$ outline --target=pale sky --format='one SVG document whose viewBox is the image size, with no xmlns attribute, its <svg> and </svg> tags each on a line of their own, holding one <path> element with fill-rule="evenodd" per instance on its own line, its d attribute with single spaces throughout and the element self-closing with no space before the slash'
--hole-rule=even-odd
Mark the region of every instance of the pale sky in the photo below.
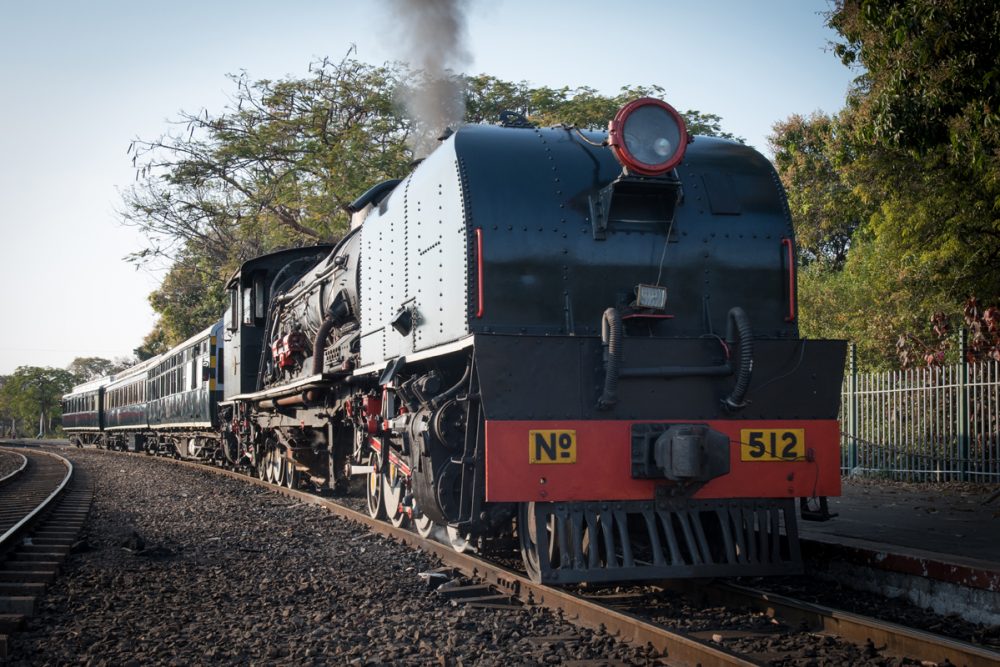
<svg viewBox="0 0 1000 667">
<path fill-rule="evenodd" d="M 0 0 L 0 375 L 23 365 L 66 367 L 77 356 L 129 356 L 155 322 L 146 296 L 162 281 L 163 271 L 137 270 L 123 258 L 144 246 L 141 236 L 118 222 L 119 192 L 136 177 L 125 151 L 133 137 L 153 138 L 164 132 L 180 110 L 220 112 L 232 90 L 225 74 L 246 70 L 253 79 L 307 76 L 308 62 L 327 56 L 338 61 L 355 43 L 358 59 L 375 64 L 401 58 L 387 5 L 383 1 L 335 0 L 138 2 L 134 0 Z M 473 59 L 466 72 L 556 87 L 590 86 L 610 95 L 627 85 L 661 85 L 674 107 L 720 114 L 724 127 L 764 152 L 772 124 L 794 113 L 838 112 L 854 73 L 840 64 L 827 45 L 836 36 L 823 25 L 824 0 L 587 1 L 471 0 L 468 12 L 468 45 Z"/>
</svg>

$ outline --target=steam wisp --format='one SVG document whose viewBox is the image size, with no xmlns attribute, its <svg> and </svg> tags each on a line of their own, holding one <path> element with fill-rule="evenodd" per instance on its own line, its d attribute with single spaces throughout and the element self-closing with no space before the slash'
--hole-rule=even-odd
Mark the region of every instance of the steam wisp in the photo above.
<svg viewBox="0 0 1000 667">
<path fill-rule="evenodd" d="M 401 92 L 401 101 L 414 125 L 410 143 L 416 159 L 424 157 L 436 147 L 438 138 L 447 127 L 455 128 L 463 121 L 465 110 L 464 91 L 461 79 L 455 72 L 470 63 L 471 57 L 466 45 L 465 0 L 390 0 L 399 45 L 404 52 L 402 57 L 415 72 L 416 79 Z"/>
</svg>

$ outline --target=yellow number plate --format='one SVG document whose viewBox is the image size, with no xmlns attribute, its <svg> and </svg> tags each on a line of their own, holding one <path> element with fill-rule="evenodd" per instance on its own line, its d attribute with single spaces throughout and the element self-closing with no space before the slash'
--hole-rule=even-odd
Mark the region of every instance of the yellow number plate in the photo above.
<svg viewBox="0 0 1000 667">
<path fill-rule="evenodd" d="M 576 462 L 576 430 L 529 430 L 529 464 L 563 464 Z"/>
<path fill-rule="evenodd" d="M 805 460 L 806 451 L 804 429 L 741 429 L 741 461 L 765 461 L 769 462 Z"/>
</svg>

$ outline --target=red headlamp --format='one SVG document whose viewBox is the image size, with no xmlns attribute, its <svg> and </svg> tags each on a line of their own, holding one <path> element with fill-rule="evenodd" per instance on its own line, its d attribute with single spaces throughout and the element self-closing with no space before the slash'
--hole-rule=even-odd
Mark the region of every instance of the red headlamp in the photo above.
<svg viewBox="0 0 1000 667">
<path fill-rule="evenodd" d="M 646 176 L 659 176 L 673 169 L 683 158 L 689 138 L 683 118 L 672 106 L 660 100 L 652 98 L 641 98 L 624 105 L 609 124 L 609 144 L 617 160 L 628 170 Z"/>
</svg>

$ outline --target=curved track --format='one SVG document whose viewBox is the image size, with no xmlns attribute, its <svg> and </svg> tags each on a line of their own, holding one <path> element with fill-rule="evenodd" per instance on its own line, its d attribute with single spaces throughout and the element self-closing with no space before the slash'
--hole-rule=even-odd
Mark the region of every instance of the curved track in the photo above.
<svg viewBox="0 0 1000 667">
<path fill-rule="evenodd" d="M 493 588 L 493 594 L 479 586 L 471 586 L 467 596 L 456 590 L 449 593 L 456 598 L 470 597 L 489 604 L 503 598 L 512 598 L 526 604 L 537 604 L 564 614 L 567 619 L 590 628 L 602 627 L 620 640 L 651 645 L 674 664 L 753 665 L 762 663 L 760 656 L 739 654 L 726 648 L 717 640 L 720 635 L 712 631 L 694 633 L 676 632 L 654 622 L 640 609 L 630 604 L 629 597 L 581 594 L 536 583 L 522 574 L 469 553 L 458 553 L 451 547 L 382 521 L 375 520 L 338 502 L 309 493 L 273 484 L 232 471 L 187 461 L 173 461 L 178 464 L 202 469 L 208 468 L 219 474 L 263 487 L 300 501 L 320 506 L 409 546 L 435 554 L 446 565 Z M 875 641 L 884 655 L 939 661 L 950 660 L 952 664 L 972 666 L 1000 664 L 1000 654 L 985 648 L 882 621 L 794 600 L 727 585 L 709 585 L 702 583 L 685 583 L 685 592 L 710 604 L 729 604 L 761 609 L 786 625 L 800 628 L 804 632 L 836 636 L 847 642 L 863 645 Z"/>
<path fill-rule="evenodd" d="M 0 487 L 0 552 L 7 547 L 34 518 L 44 511 L 63 491 L 73 475 L 73 466 L 69 461 L 59 456 L 42 452 L 25 450 L 18 452 L 5 448 L 4 451 L 21 456 L 25 459 L 25 463 L 16 476 L 10 479 Z"/>
<path fill-rule="evenodd" d="M 4 448 L 4 452 L 13 452 L 25 459 L 24 465 L 14 474 L 6 477 L 0 487 L 0 658 L 6 657 L 8 636 L 20 628 L 26 617 L 36 613 L 38 597 L 55 577 L 64 558 L 70 552 L 88 514 L 92 497 L 92 489 L 67 459 L 52 453 L 29 449 L 13 450 Z"/>
<path fill-rule="evenodd" d="M 25 455 L 6 449 L 0 449 L 0 453 L 10 461 L 14 461 L 13 466 L 8 465 L 4 466 L 5 470 L 0 476 L 0 487 L 12 481 L 21 475 L 26 470 L 28 461 Z"/>
</svg>

